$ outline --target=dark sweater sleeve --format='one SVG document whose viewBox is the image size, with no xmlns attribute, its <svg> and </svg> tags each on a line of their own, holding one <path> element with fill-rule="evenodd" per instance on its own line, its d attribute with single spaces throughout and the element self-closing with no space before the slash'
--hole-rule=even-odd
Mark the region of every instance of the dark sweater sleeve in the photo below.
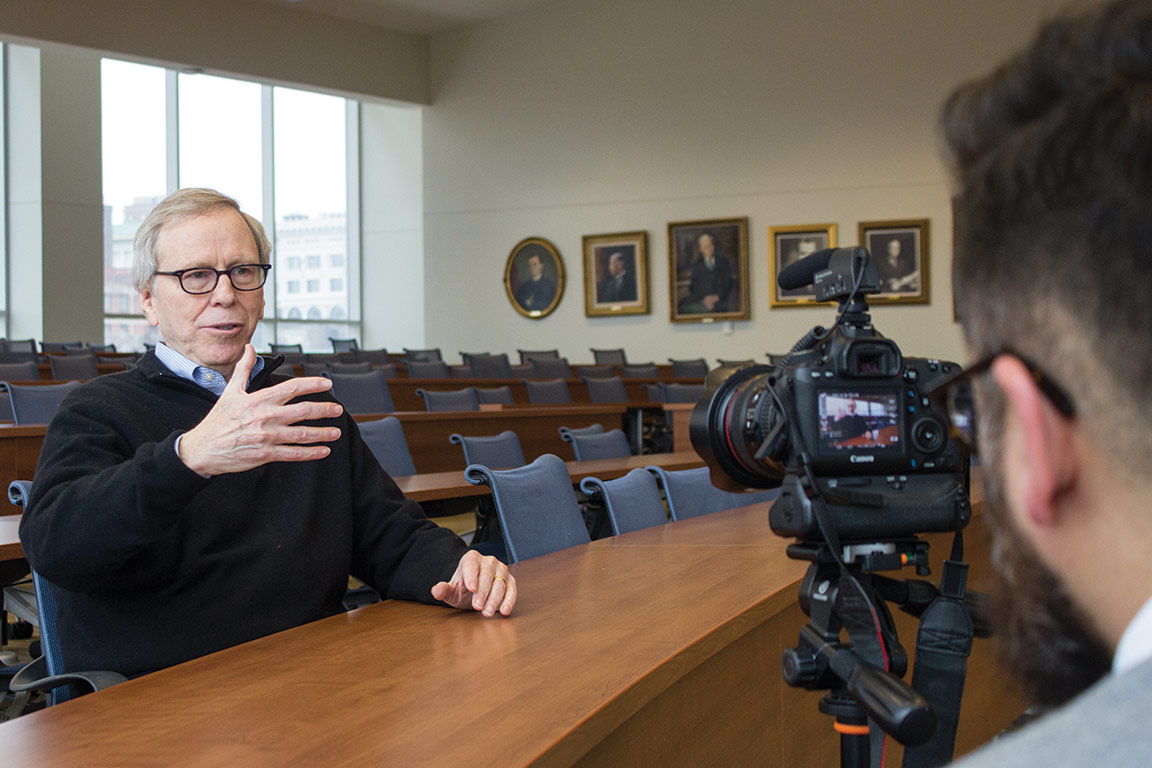
<svg viewBox="0 0 1152 768">
<path fill-rule="evenodd" d="M 184 466 L 174 448 L 177 431 L 156 442 L 143 442 L 134 448 L 107 417 L 110 405 L 99 388 L 81 387 L 66 400 L 46 433 L 31 497 L 20 524 L 21 541 L 32 567 L 51 582 L 75 591 L 96 590 L 119 582 L 123 587 L 157 578 L 159 574 L 123 567 L 169 531 L 179 520 L 185 501 L 194 497 L 210 482 Z"/>
<path fill-rule="evenodd" d="M 449 579 L 468 548 L 455 533 L 429 521 L 418 503 L 405 498 L 391 479 L 386 474 L 361 438 L 353 420 L 348 418 L 348 428 L 352 442 L 352 483 L 354 503 L 354 544 L 352 574 L 377 590 L 385 597 L 436 603 L 429 592 L 435 583 Z"/>
</svg>

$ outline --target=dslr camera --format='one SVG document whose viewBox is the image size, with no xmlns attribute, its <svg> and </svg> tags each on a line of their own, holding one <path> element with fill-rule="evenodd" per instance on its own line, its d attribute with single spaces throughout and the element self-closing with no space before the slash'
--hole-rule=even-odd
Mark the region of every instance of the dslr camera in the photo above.
<svg viewBox="0 0 1152 768">
<path fill-rule="evenodd" d="M 968 456 L 961 444 L 950 437 L 945 412 L 927 396 L 935 386 L 961 370 L 955 363 L 903 356 L 898 346 L 873 328 L 865 296 L 881 291 L 878 275 L 866 249 L 858 247 L 822 250 L 783 270 L 778 280 L 782 289 L 813 285 L 817 301 L 838 301 L 838 319 L 830 329 L 814 328 L 785 355 L 770 357 L 772 365 L 723 366 L 708 373 L 705 396 L 693 410 L 689 427 L 693 446 L 709 466 L 713 485 L 732 490 L 781 487 L 781 492 L 770 511 L 770 524 L 775 534 L 811 543 L 894 541 L 920 533 L 959 530 L 971 517 L 967 489 Z"/>
</svg>

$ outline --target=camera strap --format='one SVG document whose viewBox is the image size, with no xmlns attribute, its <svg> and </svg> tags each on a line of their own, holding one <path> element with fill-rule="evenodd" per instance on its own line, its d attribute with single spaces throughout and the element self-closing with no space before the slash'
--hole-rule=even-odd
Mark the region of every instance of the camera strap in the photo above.
<svg viewBox="0 0 1152 768">
<path fill-rule="evenodd" d="M 973 622 L 964 601 L 969 566 L 963 562 L 962 533 L 956 531 L 951 558 L 944 561 L 939 594 L 921 615 L 916 644 L 916 659 L 912 682 L 913 687 L 930 702 L 937 715 L 937 730 L 925 745 L 904 750 L 904 768 L 936 767 L 949 763 L 952 758 L 961 702 L 966 675 L 966 663 L 972 647 L 974 632 Z"/>
</svg>

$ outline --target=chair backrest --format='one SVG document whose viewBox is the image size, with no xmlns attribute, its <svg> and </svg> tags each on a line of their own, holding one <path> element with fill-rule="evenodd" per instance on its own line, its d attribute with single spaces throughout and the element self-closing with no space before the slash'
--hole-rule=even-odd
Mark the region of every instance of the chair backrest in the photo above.
<svg viewBox="0 0 1152 768">
<path fill-rule="evenodd" d="M 571 434 L 571 440 L 576 461 L 583 461 L 612 458 L 628 458 L 631 454 L 630 443 L 623 431 L 619 429 L 614 429 L 601 434 Z"/>
<path fill-rule="evenodd" d="M 114 366 L 118 370 L 126 370 L 136 367 L 136 359 L 128 357 L 116 357 L 102 356 L 98 355 L 97 360 L 98 366 Z"/>
<path fill-rule="evenodd" d="M 271 342 L 270 347 L 273 354 L 303 354 L 302 344 L 272 343 Z"/>
<path fill-rule="evenodd" d="M 588 390 L 591 403 L 615 403 L 628 402 L 628 396 L 626 388 L 621 378 L 615 376 L 608 378 L 583 378 Z"/>
<path fill-rule="evenodd" d="M 644 363 L 646 364 L 626 365 L 619 365 L 617 369 L 621 378 L 659 378 L 659 372 L 658 367 L 652 363 Z"/>
<path fill-rule="evenodd" d="M 475 388 L 467 387 L 462 389 L 446 391 L 426 390 L 420 387 L 415 393 L 423 398 L 428 412 L 478 411 L 480 403 Z"/>
<path fill-rule="evenodd" d="M 340 339 L 328 337 L 335 353 L 342 353 L 357 352 L 359 348 L 357 340 L 354 338 Z"/>
<path fill-rule="evenodd" d="M 649 466 L 648 470 L 658 477 L 664 490 L 671 518 L 675 521 L 756 503 L 774 500 L 779 494 L 779 489 L 750 493 L 739 493 L 722 490 L 712 485 L 707 467 L 684 470 L 669 471 L 659 467 Z"/>
<path fill-rule="evenodd" d="M 69 346 L 64 349 L 65 355 L 97 355 L 103 353 L 116 353 L 115 344 L 105 344 L 93 345 L 89 345 L 77 347 L 73 346 Z"/>
<path fill-rule="evenodd" d="M 598 365 L 624 365 L 628 363 L 623 348 L 615 349 L 599 349 L 590 348 L 594 358 L 594 362 Z"/>
<path fill-rule="evenodd" d="M 371 370 L 377 371 L 384 375 L 386 379 L 391 379 L 398 378 L 398 372 L 395 365 L 390 363 L 386 364 L 373 364 L 369 363 Z"/>
<path fill-rule="evenodd" d="M 387 381 L 383 374 L 377 371 L 344 374 L 325 371 L 322 375 L 332 380 L 332 394 L 345 408 L 350 414 L 379 413 L 392 413 L 395 409 L 388 387 Z"/>
<path fill-rule="evenodd" d="M 564 426 L 559 427 L 559 434 L 563 442 L 571 442 L 574 435 L 580 435 L 601 434 L 605 433 L 604 427 L 598 423 L 580 428 L 571 428 Z"/>
<path fill-rule="evenodd" d="M 673 376 L 677 378 L 702 378 L 706 376 L 708 372 L 708 366 L 707 361 L 703 358 L 687 360 L 678 360 L 669 358 L 672 368 Z"/>
<path fill-rule="evenodd" d="M 410 349 L 405 347 L 403 349 L 405 353 L 407 362 L 429 362 L 442 361 L 443 359 L 439 348 L 423 349 Z"/>
<path fill-rule="evenodd" d="M 2 346 L 3 351 L 7 353 L 31 354 L 36 356 L 37 352 L 37 344 L 34 338 L 20 340 L 4 339 Z"/>
<path fill-rule="evenodd" d="M 479 464 L 496 469 L 501 469 L 524 466 L 526 462 L 520 442 L 516 433 L 510 430 L 506 430 L 500 434 L 492 436 L 463 436 L 457 433 L 450 435 L 450 442 L 461 446 L 463 450 L 465 465 Z"/>
<path fill-rule="evenodd" d="M 572 373 L 571 368 L 566 358 L 547 358 L 533 360 L 530 364 L 530 372 L 527 377 L 542 379 L 562 378 L 566 379 L 571 377 Z"/>
<path fill-rule="evenodd" d="M 460 351 L 459 353 L 464 365 L 470 365 L 473 357 L 486 356 L 492 354 L 486 351 L 484 352 L 470 352 Z"/>
<path fill-rule="evenodd" d="M 348 358 L 339 354 L 333 353 L 310 353 L 305 356 L 305 362 L 314 365 L 326 365 L 329 363 L 337 363 L 348 362 Z"/>
<path fill-rule="evenodd" d="M 95 378 L 99 375 L 98 366 L 95 356 L 91 354 L 74 356 L 68 355 L 48 355 L 52 374 L 52 378 L 59 381 L 76 380 L 86 381 Z"/>
<path fill-rule="evenodd" d="M 754 365 L 756 361 L 752 359 L 736 360 L 717 359 L 718 365 L 745 366 Z"/>
<path fill-rule="evenodd" d="M 617 376 L 612 366 L 587 366 L 577 365 L 572 368 L 578 378 L 609 378 Z"/>
<path fill-rule="evenodd" d="M 480 404 L 514 404 L 515 400 L 509 385 L 503 385 L 498 387 L 488 388 L 474 387 Z"/>
<path fill-rule="evenodd" d="M 534 404 L 568 404 L 572 402 L 567 383 L 564 379 L 557 379 L 541 381 L 531 380 L 523 380 L 530 402 Z"/>
<path fill-rule="evenodd" d="M 589 542 L 590 537 L 575 497 L 570 477 L 563 461 L 555 455 L 543 454 L 530 464 L 507 470 L 495 470 L 481 464 L 469 464 L 465 475 L 474 484 L 488 484 L 491 488 L 509 559 L 513 563 Z"/>
<path fill-rule="evenodd" d="M 401 422 L 395 417 L 389 416 L 382 419 L 358 423 L 358 427 L 362 437 L 387 474 L 393 477 L 407 476 L 417 474 L 403 431 Z"/>
<path fill-rule="evenodd" d="M 344 363 L 338 362 L 331 362 L 325 364 L 328 370 L 335 373 L 366 373 L 375 369 L 370 362 L 348 362 Z"/>
<path fill-rule="evenodd" d="M 663 398 L 664 396 L 660 383 L 651 383 L 645 382 L 642 385 L 649 399 L 653 402 L 660 403 L 664 402 Z"/>
<path fill-rule="evenodd" d="M 696 403 L 705 396 L 705 384 L 681 384 L 660 382 L 662 402 L 667 403 Z"/>
<path fill-rule="evenodd" d="M 14 423 L 18 425 L 31 424 L 49 424 L 65 398 L 73 389 L 80 386 L 79 382 L 74 381 L 63 384 L 53 385 L 16 385 L 0 381 L 0 387 L 9 393 Z"/>
<path fill-rule="evenodd" d="M 69 342 L 51 342 L 41 341 L 41 352 L 57 352 L 64 353 L 69 347 L 76 348 L 82 348 L 85 346 L 83 341 Z"/>
<path fill-rule="evenodd" d="M 557 349 L 547 350 L 522 350 L 518 349 L 517 351 L 520 357 L 520 363 L 527 364 L 538 360 L 557 359 L 560 357 Z"/>
<path fill-rule="evenodd" d="M 470 366 L 473 378 L 501 378 L 508 379 L 512 378 L 511 366 L 507 355 L 502 353 L 493 355 L 471 355 L 469 360 L 465 363 Z"/>
<path fill-rule="evenodd" d="M 406 363 L 409 378 L 425 379 L 438 378 L 450 378 L 450 370 L 447 364 L 442 361 L 430 361 L 422 362 L 409 359 Z"/>
<path fill-rule="evenodd" d="M 359 349 L 357 352 L 357 360 L 360 362 L 368 362 L 374 366 L 387 365 L 392 364 L 391 354 L 384 348 L 376 350 L 371 350 Z"/>
<path fill-rule="evenodd" d="M 17 380 L 18 381 L 37 381 L 41 378 L 37 364 L 29 359 L 23 362 L 0 363 L 0 380 L 7 381 Z"/>
<path fill-rule="evenodd" d="M 603 499 L 614 536 L 625 533 L 667 523 L 668 516 L 655 475 L 645 469 L 637 468 L 622 477 L 606 481 L 593 477 L 584 478 L 580 485 L 581 490 L 590 497 L 599 497 Z"/>
</svg>

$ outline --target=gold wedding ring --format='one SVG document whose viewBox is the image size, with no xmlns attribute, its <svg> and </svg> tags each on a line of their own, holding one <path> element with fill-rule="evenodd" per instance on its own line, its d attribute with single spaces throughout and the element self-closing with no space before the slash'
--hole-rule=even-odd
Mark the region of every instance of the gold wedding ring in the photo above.
<svg viewBox="0 0 1152 768">
<path fill-rule="evenodd" d="M 494 578 L 494 580 L 499 580 L 504 581 L 507 585 L 507 581 L 503 576 L 497 575 Z"/>
</svg>

